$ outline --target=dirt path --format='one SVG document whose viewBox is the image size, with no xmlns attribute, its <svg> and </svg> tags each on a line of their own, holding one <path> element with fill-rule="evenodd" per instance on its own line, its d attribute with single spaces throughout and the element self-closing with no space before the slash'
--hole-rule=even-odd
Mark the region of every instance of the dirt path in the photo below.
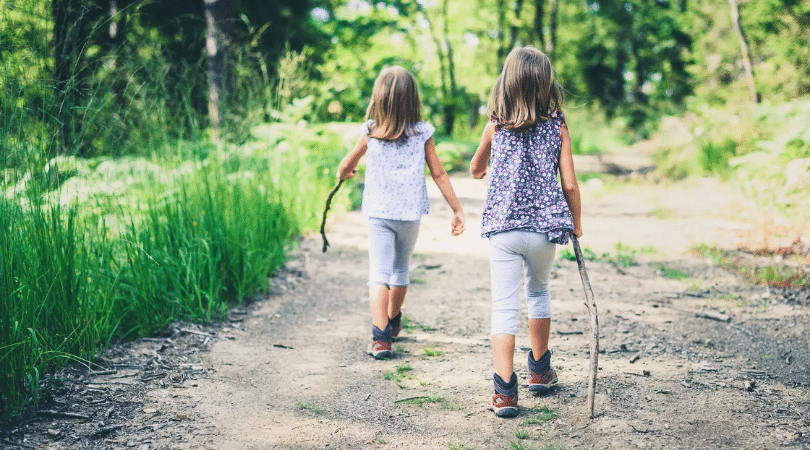
<svg viewBox="0 0 810 450">
<path fill-rule="evenodd" d="M 252 305 L 232 312 L 228 323 L 210 327 L 177 326 L 171 334 L 114 349 L 105 360 L 113 370 L 96 374 L 64 372 L 63 391 L 56 391 L 48 412 L 79 411 L 84 418 L 42 414 L 3 431 L 0 446 L 34 448 L 232 449 L 505 449 L 645 448 L 668 449 L 810 449 L 810 301 L 807 292 L 780 292 L 747 285 L 733 275 L 687 253 L 689 245 L 705 242 L 733 245 L 740 231 L 750 231 L 753 218 L 743 215 L 750 207 L 731 190 L 706 179 L 671 186 L 631 185 L 608 189 L 596 182 L 583 184 L 585 237 L 580 242 L 598 254 L 615 251 L 617 243 L 639 250 L 631 267 L 590 261 L 588 268 L 600 314 L 602 347 L 594 420 L 587 419 L 585 387 L 588 363 L 588 320 L 576 263 L 560 258 L 552 276 L 552 347 L 561 385 L 548 397 L 532 397 L 522 385 L 518 418 L 500 420 L 484 407 L 490 393 L 492 370 L 489 342 L 489 275 L 485 241 L 478 238 L 484 183 L 457 176 L 453 182 L 468 215 L 468 232 L 456 239 L 449 235 L 450 211 L 432 189 L 432 213 L 425 218 L 413 263 L 412 284 L 404 309 L 409 325 L 395 344 L 396 358 L 378 362 L 366 355 L 370 324 L 365 284 L 367 267 L 365 223 L 356 211 L 333 219 L 329 228 L 330 252 L 322 254 L 319 235 L 304 239 L 294 258 L 275 280 L 272 294 Z M 690 275 L 682 280 L 661 277 L 661 263 Z M 517 376 L 526 379 L 526 349 L 516 351 Z M 529 345 L 523 313 L 517 338 L 519 346 Z"/>
</svg>

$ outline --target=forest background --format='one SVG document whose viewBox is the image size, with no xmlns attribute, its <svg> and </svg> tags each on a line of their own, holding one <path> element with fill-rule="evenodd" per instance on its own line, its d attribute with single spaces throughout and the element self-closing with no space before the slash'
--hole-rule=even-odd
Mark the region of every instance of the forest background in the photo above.
<svg viewBox="0 0 810 450">
<path fill-rule="evenodd" d="M 616 154 L 642 141 L 650 144 L 656 164 L 647 181 L 663 183 L 692 176 L 715 176 L 736 184 L 752 197 L 806 224 L 810 219 L 810 138 L 810 3 L 805 0 L 590 0 L 434 0 L 369 2 L 361 0 L 198 0 L 194 1 L 124 0 L 0 0 L 0 355 L 0 413 L 10 416 L 36 404 L 53 368 L 74 360 L 89 365 L 98 348 L 157 332 L 176 319 L 214 321 L 231 305 L 259 293 L 303 232 L 316 228 L 337 167 L 363 117 L 374 78 L 383 66 L 399 64 L 414 72 L 420 84 L 425 118 L 438 126 L 438 151 L 448 170 L 464 169 L 486 121 L 488 92 L 508 51 L 516 45 L 535 45 L 550 56 L 567 97 L 565 106 L 576 154 Z M 357 206 L 359 188 L 343 190 L 337 204 L 345 209 Z M 770 281 L 807 284 L 807 280 L 776 272 Z M 604 175 L 581 173 L 583 179 Z"/>
</svg>

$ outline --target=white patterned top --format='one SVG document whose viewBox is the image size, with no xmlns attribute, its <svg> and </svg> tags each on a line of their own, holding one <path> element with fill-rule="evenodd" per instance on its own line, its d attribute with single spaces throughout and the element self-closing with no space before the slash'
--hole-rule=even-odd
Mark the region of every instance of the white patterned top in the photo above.
<svg viewBox="0 0 810 450">
<path fill-rule="evenodd" d="M 362 205 L 363 216 L 393 220 L 410 221 L 419 220 L 422 214 L 429 214 L 429 205 L 425 175 L 425 144 L 433 135 L 435 127 L 425 122 L 418 122 L 408 131 L 407 135 L 392 141 L 367 137 L 373 127 L 374 121 L 368 121 L 361 127 L 367 141 L 365 182 Z"/>
</svg>

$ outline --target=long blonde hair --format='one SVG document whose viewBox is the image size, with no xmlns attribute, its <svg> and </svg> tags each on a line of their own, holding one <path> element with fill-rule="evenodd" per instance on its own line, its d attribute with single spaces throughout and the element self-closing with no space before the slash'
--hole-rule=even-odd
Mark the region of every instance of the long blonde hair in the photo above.
<svg viewBox="0 0 810 450">
<path fill-rule="evenodd" d="M 494 84 L 490 97 L 490 109 L 497 120 L 499 126 L 508 129 L 522 129 L 539 122 L 547 121 L 552 112 L 561 108 L 563 101 L 563 91 L 554 78 L 554 72 L 550 61 L 544 53 L 533 47 L 527 46 L 514 48 L 507 56 L 501 73 Z"/>
<path fill-rule="evenodd" d="M 369 136 L 375 138 L 386 140 L 395 140 L 407 134 L 409 130 L 413 125 L 421 120 L 419 93 L 415 78 L 409 71 L 399 66 L 392 66 L 382 70 L 375 81 L 370 103 L 366 113 L 365 120 L 371 120 L 375 122 Z"/>
</svg>

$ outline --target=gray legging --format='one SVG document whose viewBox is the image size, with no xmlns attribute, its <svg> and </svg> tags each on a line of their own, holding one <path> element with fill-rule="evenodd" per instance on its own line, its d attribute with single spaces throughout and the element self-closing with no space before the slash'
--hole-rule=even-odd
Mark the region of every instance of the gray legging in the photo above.
<svg viewBox="0 0 810 450">
<path fill-rule="evenodd" d="M 548 241 L 547 234 L 521 230 L 512 230 L 489 235 L 492 307 L 491 335 L 504 334 L 515 335 L 517 331 L 518 316 L 520 303 L 519 296 L 519 289 L 521 277 L 521 269 L 525 267 L 525 293 L 529 319 L 550 318 L 550 297 L 548 287 L 549 279 L 557 245 Z"/>
<path fill-rule="evenodd" d="M 393 287 L 409 286 L 409 264 L 415 245 L 419 231 L 420 221 L 403 221 L 375 218 L 368 218 L 369 259 L 369 285 L 378 284 Z"/>
</svg>

